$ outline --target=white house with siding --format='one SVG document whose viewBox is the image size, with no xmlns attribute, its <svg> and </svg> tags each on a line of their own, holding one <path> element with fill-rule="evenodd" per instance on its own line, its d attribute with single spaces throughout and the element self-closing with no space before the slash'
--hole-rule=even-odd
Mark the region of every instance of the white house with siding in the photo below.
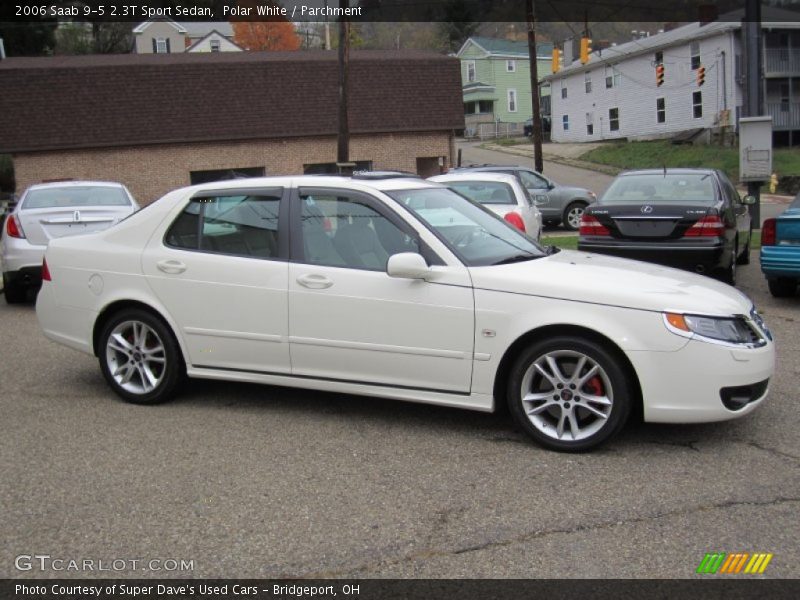
<svg viewBox="0 0 800 600">
<path fill-rule="evenodd" d="M 709 23 L 693 23 L 675 29 L 594 52 L 585 65 L 577 61 L 544 79 L 551 83 L 552 140 L 556 142 L 587 142 L 621 138 L 634 139 L 653 139 L 673 136 L 681 132 L 736 126 L 743 102 L 743 48 L 740 21 L 716 21 Z M 781 11 L 780 20 L 762 23 L 764 46 L 764 95 L 767 114 L 771 114 L 777 143 L 800 144 L 800 13 L 796 21 L 786 19 L 786 11 Z M 657 85 L 656 68 L 660 63 L 665 68 L 663 85 Z M 698 83 L 698 69 L 705 68 L 704 84 Z"/>
</svg>

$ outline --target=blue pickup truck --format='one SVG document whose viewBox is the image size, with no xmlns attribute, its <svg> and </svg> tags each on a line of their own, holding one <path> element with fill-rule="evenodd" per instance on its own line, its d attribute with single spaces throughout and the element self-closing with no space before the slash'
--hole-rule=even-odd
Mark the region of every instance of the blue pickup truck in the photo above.
<svg viewBox="0 0 800 600">
<path fill-rule="evenodd" d="M 800 282 L 800 194 L 799 192 L 787 209 L 776 218 L 766 219 L 762 225 L 761 250 L 760 256 L 762 273 L 766 276 L 771 294 L 776 297 L 789 297 L 794 295 Z"/>
</svg>

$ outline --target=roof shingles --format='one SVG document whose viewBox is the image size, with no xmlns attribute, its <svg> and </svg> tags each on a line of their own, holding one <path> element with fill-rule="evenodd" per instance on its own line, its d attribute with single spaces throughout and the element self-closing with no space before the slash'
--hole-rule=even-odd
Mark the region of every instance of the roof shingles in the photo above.
<svg viewBox="0 0 800 600">
<path fill-rule="evenodd" d="M 170 143 L 335 135 L 338 128 L 338 70 L 335 52 L 222 53 L 204 54 L 97 56 L 9 59 L 0 63 L 0 153 Z M 351 52 L 349 111 L 351 133 L 454 130 L 464 127 L 459 60 L 422 52 Z"/>
</svg>

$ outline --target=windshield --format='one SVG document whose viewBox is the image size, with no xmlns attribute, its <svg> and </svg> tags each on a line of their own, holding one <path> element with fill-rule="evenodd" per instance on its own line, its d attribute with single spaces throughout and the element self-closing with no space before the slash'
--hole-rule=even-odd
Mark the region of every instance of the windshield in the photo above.
<svg viewBox="0 0 800 600">
<path fill-rule="evenodd" d="M 31 190 L 27 193 L 22 208 L 27 209 L 98 206 L 130 206 L 131 202 L 122 188 L 114 186 L 66 186 Z"/>
<path fill-rule="evenodd" d="M 516 204 L 514 193 L 510 185 L 505 183 L 472 181 L 450 181 L 448 182 L 443 182 L 447 187 L 459 193 L 473 201 L 482 204 L 494 204 L 501 205 Z"/>
<path fill-rule="evenodd" d="M 546 252 L 532 240 L 508 223 L 491 212 L 448 189 L 438 188 L 425 188 L 385 192 L 401 204 L 428 226 L 438 237 L 444 241 L 467 266 L 484 266 L 530 259 L 545 256 Z"/>
<path fill-rule="evenodd" d="M 651 174 L 629 175 L 619 177 L 612 183 L 599 202 L 601 204 L 657 204 L 661 202 L 673 204 L 687 204 L 710 205 L 716 202 L 714 186 L 714 179 L 710 173 L 662 174 Z"/>
</svg>

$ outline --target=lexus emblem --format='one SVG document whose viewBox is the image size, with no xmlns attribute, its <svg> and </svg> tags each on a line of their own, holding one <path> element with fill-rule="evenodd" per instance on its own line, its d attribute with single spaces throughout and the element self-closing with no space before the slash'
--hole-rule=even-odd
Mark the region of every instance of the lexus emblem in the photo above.
<svg viewBox="0 0 800 600">
<path fill-rule="evenodd" d="M 650 205 L 645 205 L 641 207 L 641 212 L 645 214 L 649 214 L 653 212 L 653 207 Z"/>
<path fill-rule="evenodd" d="M 73 214 L 73 221 L 75 222 L 79 222 L 81 218 L 80 211 L 76 210 Z"/>
</svg>

